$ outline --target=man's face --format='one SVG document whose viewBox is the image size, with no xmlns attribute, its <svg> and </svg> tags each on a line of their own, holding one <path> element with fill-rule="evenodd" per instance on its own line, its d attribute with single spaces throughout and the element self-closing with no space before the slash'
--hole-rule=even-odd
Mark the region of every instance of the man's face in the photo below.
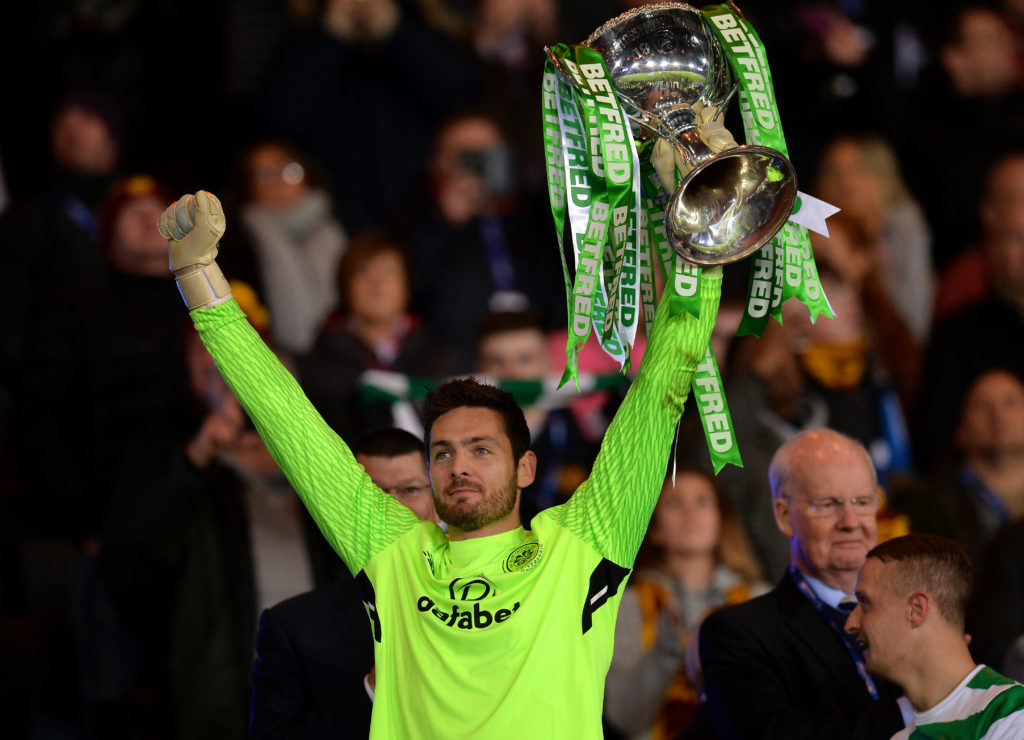
<svg viewBox="0 0 1024 740">
<path fill-rule="evenodd" d="M 941 60 L 953 89 L 960 94 L 967 97 L 992 95 L 1007 92 L 1013 88 L 1016 76 L 1015 43 L 1012 30 L 995 10 L 979 9 L 966 12 L 959 18 L 956 40 L 942 49 Z"/>
<path fill-rule="evenodd" d="M 871 467 L 863 452 L 846 439 L 829 437 L 821 443 L 807 442 L 794 452 L 784 493 L 789 497 L 779 497 L 775 503 L 775 514 L 778 527 L 791 541 L 793 563 L 797 568 L 835 588 L 849 591 L 868 551 L 877 544 L 877 506 L 868 513 L 857 514 L 849 499 L 856 497 L 876 497 L 875 482 Z M 814 511 L 815 504 L 831 497 L 842 502 L 834 512 Z"/>
<path fill-rule="evenodd" d="M 861 569 L 857 582 L 856 594 L 858 601 L 857 607 L 847 618 L 845 629 L 850 635 L 855 635 L 862 646 L 866 667 L 871 672 L 893 680 L 898 674 L 899 666 L 905 662 L 907 643 L 905 632 L 907 623 L 906 612 L 908 605 L 891 587 L 891 572 L 887 580 L 887 570 L 897 567 L 894 563 L 887 564 L 876 558 L 869 558 Z"/>
<path fill-rule="evenodd" d="M 514 460 L 511 445 L 499 413 L 489 408 L 462 407 L 451 410 L 437 418 L 430 431 L 430 470 L 435 506 L 442 519 L 454 529 L 469 532 L 488 528 L 501 532 L 519 525 L 519 491 L 533 480 L 532 453 L 528 451 L 518 463 Z"/>
<path fill-rule="evenodd" d="M 106 175 L 111 173 L 116 166 L 119 152 L 119 147 L 103 119 L 88 109 L 73 104 L 59 113 L 53 123 L 51 144 L 55 160 L 61 165 L 69 169 L 91 175 Z"/>
<path fill-rule="evenodd" d="M 986 373 L 975 382 L 967 395 L 957 433 L 957 439 L 960 447 L 968 457 L 979 456 L 986 459 L 1008 454 L 1024 454 L 1024 385 L 1011 374 L 1000 369 Z"/>
<path fill-rule="evenodd" d="M 166 207 L 164 203 L 154 196 L 148 195 L 132 199 L 121 208 L 115 221 L 112 242 L 111 259 L 115 265 L 132 274 L 148 275 L 160 277 L 165 277 L 168 273 L 166 265 L 167 243 L 155 225 Z"/>
<path fill-rule="evenodd" d="M 521 329 L 492 334 L 482 339 L 479 348 L 478 371 L 493 377 L 505 379 L 532 380 L 542 378 L 547 374 L 549 366 L 546 340 L 543 333 L 535 329 Z"/>
<path fill-rule="evenodd" d="M 406 272 L 400 255 L 396 251 L 385 250 L 368 258 L 354 270 L 346 286 L 348 309 L 352 315 L 364 321 L 374 323 L 389 323 L 394 321 L 404 313 L 407 307 L 409 294 Z"/>
<path fill-rule="evenodd" d="M 357 455 L 356 459 L 366 470 L 375 484 L 383 490 L 391 494 L 401 503 L 407 506 L 423 521 L 439 521 L 431 493 L 430 483 L 422 454 L 418 452 L 411 452 L 406 454 L 388 457 L 384 456 Z"/>
</svg>

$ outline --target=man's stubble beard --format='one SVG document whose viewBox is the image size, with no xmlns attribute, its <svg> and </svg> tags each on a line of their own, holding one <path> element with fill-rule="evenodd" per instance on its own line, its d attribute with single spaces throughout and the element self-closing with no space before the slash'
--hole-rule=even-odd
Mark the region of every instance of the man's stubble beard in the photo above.
<svg viewBox="0 0 1024 740">
<path fill-rule="evenodd" d="M 449 506 L 443 493 L 440 497 L 435 497 L 435 507 L 441 519 L 449 525 L 464 531 L 475 531 L 504 518 L 514 511 L 517 496 L 519 492 L 515 470 L 505 487 L 492 495 L 488 495 L 476 504 L 459 503 Z"/>
</svg>

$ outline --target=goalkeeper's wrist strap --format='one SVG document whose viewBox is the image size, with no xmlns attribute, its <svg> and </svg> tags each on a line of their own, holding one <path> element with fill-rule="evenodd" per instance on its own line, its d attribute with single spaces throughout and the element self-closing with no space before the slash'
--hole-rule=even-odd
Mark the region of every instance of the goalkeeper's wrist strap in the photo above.
<svg viewBox="0 0 1024 740">
<path fill-rule="evenodd" d="M 193 265 L 175 272 L 175 278 L 181 295 L 188 309 L 192 310 L 209 307 L 223 302 L 233 297 L 228 283 L 216 262 L 211 261 L 208 265 Z"/>
</svg>

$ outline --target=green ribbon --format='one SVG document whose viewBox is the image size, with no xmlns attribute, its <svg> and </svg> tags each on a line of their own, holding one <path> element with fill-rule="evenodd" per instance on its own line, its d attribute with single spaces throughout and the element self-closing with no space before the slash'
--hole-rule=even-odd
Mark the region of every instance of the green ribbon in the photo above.
<svg viewBox="0 0 1024 740">
<path fill-rule="evenodd" d="M 364 374 L 360 380 L 360 388 L 357 399 L 360 404 L 370 404 L 383 402 L 422 401 L 430 391 L 448 379 L 406 375 L 389 371 L 371 371 Z M 524 407 L 534 406 L 539 404 L 548 409 L 566 408 L 580 396 L 574 392 L 570 394 L 563 391 L 553 390 L 551 381 L 539 380 L 494 380 L 497 386 L 512 394 L 518 404 Z M 585 373 L 579 375 L 582 393 L 593 393 L 627 387 L 631 381 L 620 373 L 599 375 Z"/>
<path fill-rule="evenodd" d="M 788 221 L 773 240 L 757 253 L 751 274 L 747 308 L 738 333 L 762 335 L 770 315 L 781 323 L 781 305 L 791 297 L 796 297 L 807 306 L 813 322 L 820 314 L 835 317 L 821 289 L 806 228 Z M 727 4 L 703 7 L 702 12 L 719 41 L 740 88 L 738 98 L 748 144 L 757 144 L 773 148 L 789 156 L 774 93 L 770 71 L 763 46 L 755 30 Z"/>
<path fill-rule="evenodd" d="M 562 234 L 567 213 L 576 259 L 576 270 L 568 302 L 569 324 L 564 381 L 577 378 L 577 355 L 594 327 L 603 348 L 625 368 L 629 366 L 629 347 L 635 339 L 642 284 L 638 227 L 639 197 L 637 160 L 630 127 L 616 96 L 614 87 L 600 54 L 589 47 L 558 44 L 552 47 L 562 66 L 574 77 L 572 87 L 557 77 L 550 59 L 544 67 L 544 118 L 549 190 L 557 230 Z M 568 184 L 568 199 L 556 203 L 562 181 Z M 567 287 L 570 281 L 563 247 L 563 270 Z M 554 136 L 559 135 L 561 147 L 554 146 Z M 589 206 L 584 225 L 583 209 Z"/>
<path fill-rule="evenodd" d="M 659 263 L 665 283 L 663 299 L 668 301 L 670 314 L 676 315 L 683 310 L 697 317 L 700 311 L 700 296 L 699 291 L 701 270 L 700 266 L 686 261 L 671 248 L 665 232 L 665 220 L 668 195 L 650 160 L 655 141 L 647 141 L 639 148 L 641 161 L 641 180 L 645 195 L 644 206 L 647 213 L 648 234 Z M 675 186 L 682 180 L 677 170 Z"/>
<path fill-rule="evenodd" d="M 728 463 L 743 467 L 720 373 L 712 348 L 709 343 L 704 358 L 695 371 L 692 381 L 692 389 L 699 412 L 715 475 Z"/>
</svg>

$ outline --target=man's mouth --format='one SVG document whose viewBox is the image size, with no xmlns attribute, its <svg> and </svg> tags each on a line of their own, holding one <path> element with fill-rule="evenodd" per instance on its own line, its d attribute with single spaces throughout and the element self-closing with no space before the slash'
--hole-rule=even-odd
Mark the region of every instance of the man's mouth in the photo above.
<svg viewBox="0 0 1024 740">
<path fill-rule="evenodd" d="M 465 484 L 461 484 L 457 486 L 451 486 L 445 491 L 445 495 L 448 497 L 456 496 L 461 494 L 470 493 L 482 493 L 481 489 L 475 486 Z"/>
</svg>

